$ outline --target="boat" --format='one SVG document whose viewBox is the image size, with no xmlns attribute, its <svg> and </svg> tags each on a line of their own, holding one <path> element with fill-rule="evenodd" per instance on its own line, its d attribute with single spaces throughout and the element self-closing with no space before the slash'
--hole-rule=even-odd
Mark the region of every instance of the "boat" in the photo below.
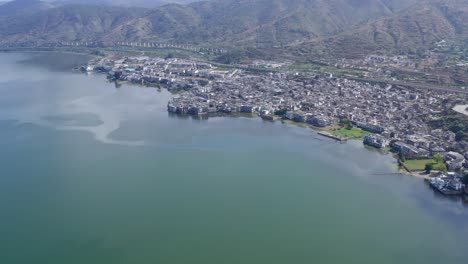
<svg viewBox="0 0 468 264">
<path fill-rule="evenodd" d="M 87 73 L 88 72 L 90 72 L 94 71 L 94 68 L 96 68 L 92 65 L 88 65 L 86 68 Z"/>
<path fill-rule="evenodd" d="M 449 179 L 445 177 L 439 177 L 431 179 L 429 181 L 430 186 L 441 193 L 445 195 L 462 195 L 465 190 L 466 192 L 466 188 L 459 182 L 452 179 Z"/>
<path fill-rule="evenodd" d="M 263 120 L 270 121 L 274 121 L 274 116 L 270 115 L 261 115 L 261 117 Z"/>
</svg>

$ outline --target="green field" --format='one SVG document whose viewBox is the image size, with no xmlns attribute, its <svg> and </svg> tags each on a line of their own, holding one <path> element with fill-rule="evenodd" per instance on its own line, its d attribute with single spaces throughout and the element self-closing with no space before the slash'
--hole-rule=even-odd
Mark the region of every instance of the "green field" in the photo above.
<svg viewBox="0 0 468 264">
<path fill-rule="evenodd" d="M 408 160 L 404 162 L 405 166 L 409 169 L 413 171 L 420 171 L 425 170 L 425 165 L 429 163 L 433 164 L 434 168 L 436 168 L 443 164 L 438 164 L 432 159 L 427 159 L 423 160 Z"/>
<path fill-rule="evenodd" d="M 367 132 L 361 129 L 357 128 L 348 129 L 346 128 L 341 128 L 330 131 L 330 132 L 332 135 L 344 138 L 353 139 L 363 139 L 366 134 L 369 134 L 369 132 Z"/>
</svg>

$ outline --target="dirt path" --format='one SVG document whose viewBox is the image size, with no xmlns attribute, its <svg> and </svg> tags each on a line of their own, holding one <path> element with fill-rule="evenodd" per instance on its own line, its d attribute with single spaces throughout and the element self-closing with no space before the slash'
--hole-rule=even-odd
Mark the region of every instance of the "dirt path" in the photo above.
<svg viewBox="0 0 468 264">
<path fill-rule="evenodd" d="M 421 173 L 423 172 L 409 172 L 403 169 L 399 169 L 401 170 L 399 171 L 401 174 L 405 174 L 406 175 L 411 176 L 422 179 L 429 179 L 431 178 L 430 175 L 424 174 Z"/>
</svg>

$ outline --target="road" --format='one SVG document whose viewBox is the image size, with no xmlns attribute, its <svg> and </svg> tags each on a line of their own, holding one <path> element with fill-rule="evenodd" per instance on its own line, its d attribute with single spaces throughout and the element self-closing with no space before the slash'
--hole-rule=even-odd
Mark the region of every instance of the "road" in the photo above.
<svg viewBox="0 0 468 264">
<path fill-rule="evenodd" d="M 468 90 L 460 89 L 462 88 L 450 87 L 442 87 L 428 84 L 414 83 L 403 82 L 399 81 L 381 80 L 374 79 L 356 78 L 348 78 L 358 81 L 379 83 L 396 85 L 415 88 L 421 89 L 432 90 L 440 91 L 445 92 L 456 93 L 461 94 L 468 95 Z"/>
</svg>

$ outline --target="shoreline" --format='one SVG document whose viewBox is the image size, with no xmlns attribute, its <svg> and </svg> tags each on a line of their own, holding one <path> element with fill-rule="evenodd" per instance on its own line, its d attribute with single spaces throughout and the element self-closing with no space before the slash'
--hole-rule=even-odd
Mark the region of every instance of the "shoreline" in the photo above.
<svg viewBox="0 0 468 264">
<path fill-rule="evenodd" d="M 264 122 L 274 122 L 279 121 L 283 124 L 288 125 L 293 125 L 297 127 L 308 128 L 314 131 L 314 135 L 321 135 L 324 139 L 327 138 L 341 143 L 345 143 L 348 141 L 355 140 L 359 141 L 364 145 L 362 139 L 337 135 L 331 134 L 332 130 L 338 127 L 335 125 L 330 125 L 323 127 L 318 127 L 308 123 L 309 122 L 299 122 L 278 115 L 258 113 L 254 112 L 253 108 L 250 110 L 235 108 L 237 109 L 227 109 L 225 113 L 223 109 L 217 109 L 217 111 L 210 111 L 214 109 L 206 109 L 202 107 L 195 107 L 190 112 L 188 108 L 183 108 L 188 111 L 179 112 L 169 108 L 171 101 L 167 101 L 168 110 L 167 108 L 168 113 L 176 116 L 189 117 L 200 120 L 204 120 L 213 117 L 245 117 L 252 118 L 261 117 Z M 170 94 L 175 95 L 180 92 L 180 90 L 172 89 L 164 85 L 159 85 L 155 86 L 143 81 L 139 82 L 135 82 L 130 80 L 119 81 L 121 80 L 112 81 L 108 77 L 107 82 L 114 82 L 120 84 L 135 85 L 143 87 L 148 87 L 161 89 L 162 88 L 167 90 Z M 399 168 L 394 168 L 393 170 L 398 173 L 425 180 L 430 179 L 430 176 L 424 176 L 421 172 L 405 171 Z M 68 52 L 72 54 L 82 54 L 90 56 L 92 54 L 85 52 L 82 53 L 78 52 Z M 391 153 L 383 153 L 380 148 L 372 147 L 381 154 L 387 155 Z M 67 51 L 38 51 L 41 52 L 48 53 L 61 52 L 63 53 Z M 105 72 L 93 71 L 101 74 L 105 74 Z M 398 159 L 393 155 L 392 156 L 398 163 Z M 92 55 L 95 57 L 99 57 L 99 55 Z M 32 52 L 39 52 L 37 51 L 29 51 Z"/>
<path fill-rule="evenodd" d="M 428 180 L 432 178 L 431 175 L 431 174 L 425 176 L 421 173 L 425 173 L 426 172 L 420 171 L 418 174 L 418 171 L 415 171 L 409 172 L 403 169 L 399 169 L 399 171 L 400 173 L 405 175 L 415 177 L 424 180 Z"/>
<path fill-rule="evenodd" d="M 428 174 L 423 171 L 415 171 L 407 170 L 400 165 L 400 161 L 394 152 L 389 151 L 382 148 L 378 148 L 364 144 L 362 139 L 350 137 L 343 137 L 343 138 L 335 136 L 329 132 L 339 127 L 336 126 L 316 127 L 308 123 L 296 122 L 293 120 L 284 119 L 280 116 L 276 115 L 269 115 L 270 119 L 265 119 L 262 115 L 255 113 L 243 113 L 239 112 L 227 113 L 218 112 L 214 113 L 194 114 L 186 114 L 175 113 L 168 111 L 168 113 L 175 116 L 205 120 L 209 119 L 210 117 L 233 118 L 241 117 L 250 118 L 256 118 L 260 117 L 263 122 L 275 123 L 278 121 L 282 124 L 288 126 L 293 126 L 299 128 L 307 128 L 313 131 L 317 135 L 322 136 L 323 140 L 328 139 L 344 145 L 349 141 L 355 141 L 361 143 L 367 151 L 377 152 L 382 155 L 391 155 L 398 167 L 392 169 L 395 173 L 382 173 L 382 175 L 401 175 L 407 177 L 413 177 L 426 182 L 438 176 L 441 172 L 432 172 Z M 463 197 L 468 196 L 468 192 L 466 193 L 461 193 L 459 196 Z M 451 195 L 443 194 L 447 197 L 454 197 Z M 380 175 L 378 172 L 374 175 Z"/>
<path fill-rule="evenodd" d="M 91 50 L 87 52 L 86 51 L 82 51 L 82 52 L 75 50 L 50 50 L 30 49 L 21 50 L 17 49 L 13 49 L 9 50 L 0 48 L 0 53 L 60 53 L 67 54 L 84 55 L 92 57 L 102 57 L 102 55 L 92 54 Z"/>
<path fill-rule="evenodd" d="M 191 118 L 199 120 L 208 120 L 210 117 L 233 118 L 243 117 L 248 118 L 259 118 L 264 122 L 269 122 L 274 123 L 279 122 L 282 124 L 289 126 L 294 126 L 300 128 L 307 128 L 313 130 L 315 134 L 323 137 L 323 140 L 329 139 L 344 144 L 350 141 L 358 141 L 362 143 L 362 140 L 357 138 L 347 137 L 340 138 L 333 135 L 330 132 L 339 127 L 335 125 L 324 127 L 317 127 L 307 123 L 300 123 L 292 120 L 284 119 L 280 116 L 276 115 L 269 115 L 270 118 L 266 119 L 261 114 L 253 113 L 244 113 L 240 112 L 226 113 L 220 112 L 197 114 L 183 114 L 166 111 L 171 115 L 181 117 Z M 395 173 L 413 177 L 424 180 L 429 180 L 431 176 L 425 176 L 413 171 L 409 172 L 399 166 L 395 171 Z M 129 81 L 114 81 L 115 82 L 144 87 L 161 89 L 165 89 L 174 96 L 179 92 L 168 89 L 163 86 L 152 86 L 145 83 L 136 83 Z M 391 151 L 385 152 L 378 148 L 369 146 L 373 151 L 377 151 L 379 154 L 386 155 L 391 155 L 394 160 L 398 163 L 398 159 Z M 103 74 L 105 73 L 98 72 L 98 74 Z M 113 81 L 108 80 L 109 82 Z M 366 146 L 368 145 L 362 144 Z"/>
</svg>

